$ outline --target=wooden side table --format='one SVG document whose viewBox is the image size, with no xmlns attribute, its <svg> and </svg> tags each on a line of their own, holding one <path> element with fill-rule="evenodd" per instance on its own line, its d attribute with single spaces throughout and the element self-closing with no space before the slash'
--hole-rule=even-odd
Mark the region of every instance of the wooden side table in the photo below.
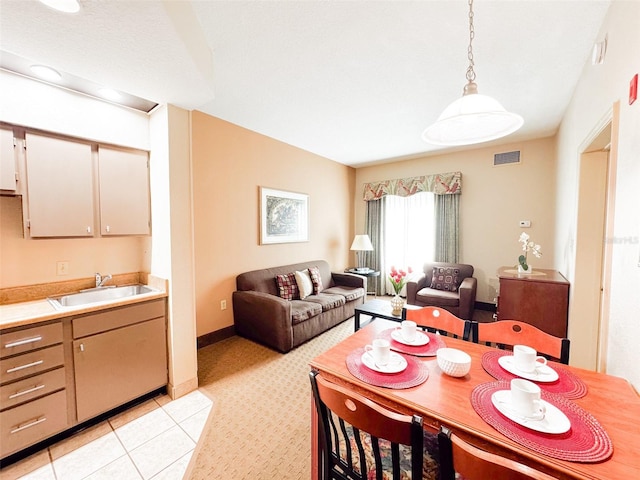
<svg viewBox="0 0 640 480">
<path fill-rule="evenodd" d="M 345 272 L 367 277 L 367 286 L 369 289 L 369 278 L 374 279 L 371 283 L 373 286 L 373 290 L 365 292 L 369 295 L 372 294 L 377 298 L 377 279 L 380 275 L 380 271 L 377 271 L 370 269 L 366 271 L 359 270 L 355 268 L 347 269 L 346 268 Z"/>
<path fill-rule="evenodd" d="M 531 274 L 519 274 L 514 267 L 503 267 L 498 270 L 499 284 L 499 290 L 497 306 L 497 320 L 519 320 L 530 324 L 550 334 L 563 338 L 567 338 L 568 325 L 569 281 L 556 270 L 534 269 Z"/>
</svg>

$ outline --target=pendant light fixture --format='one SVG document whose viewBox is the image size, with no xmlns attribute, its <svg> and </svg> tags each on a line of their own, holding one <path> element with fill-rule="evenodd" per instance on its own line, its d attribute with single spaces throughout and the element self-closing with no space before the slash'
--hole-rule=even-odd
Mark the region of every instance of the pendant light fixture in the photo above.
<svg viewBox="0 0 640 480">
<path fill-rule="evenodd" d="M 485 142 L 503 137 L 512 133 L 519 129 L 523 123 L 523 118 L 516 114 L 507 112 L 499 102 L 491 97 L 479 94 L 475 78 L 472 44 L 475 34 L 473 22 L 473 0 L 469 0 L 469 38 L 468 53 L 469 65 L 466 72 L 467 83 L 464 88 L 463 96 L 452 103 L 444 110 L 435 123 L 427 128 L 422 135 L 423 140 L 434 145 L 454 146 L 467 145 Z"/>
</svg>

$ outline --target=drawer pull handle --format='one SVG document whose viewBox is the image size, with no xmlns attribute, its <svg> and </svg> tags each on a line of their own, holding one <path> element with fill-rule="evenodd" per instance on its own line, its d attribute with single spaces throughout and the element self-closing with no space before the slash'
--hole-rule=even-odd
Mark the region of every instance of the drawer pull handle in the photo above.
<svg viewBox="0 0 640 480">
<path fill-rule="evenodd" d="M 17 427 L 10 431 L 11 434 L 13 434 L 21 431 L 39 424 L 47 420 L 47 418 L 46 417 L 42 417 L 40 418 L 35 420 L 31 422 Z"/>
<path fill-rule="evenodd" d="M 10 343 L 5 344 L 5 348 L 10 348 L 19 346 L 24 345 L 30 343 L 37 342 L 42 340 L 42 336 L 36 336 L 36 337 L 25 339 Z"/>
<path fill-rule="evenodd" d="M 44 363 L 43 359 L 38 361 L 16 367 L 6 370 L 6 373 L 11 373 L 24 369 L 32 367 L 43 364 Z"/>
<path fill-rule="evenodd" d="M 13 399 L 39 390 L 44 388 L 46 386 L 43 384 L 39 384 L 41 385 L 36 385 L 33 387 L 22 391 L 18 391 L 15 393 L 9 396 L 9 399 Z"/>
</svg>

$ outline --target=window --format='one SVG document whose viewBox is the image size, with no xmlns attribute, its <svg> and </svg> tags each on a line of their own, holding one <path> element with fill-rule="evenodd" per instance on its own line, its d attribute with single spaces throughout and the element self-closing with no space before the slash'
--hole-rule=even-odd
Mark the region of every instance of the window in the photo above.
<svg viewBox="0 0 640 480">
<path fill-rule="evenodd" d="M 435 256 L 435 226 L 434 193 L 422 192 L 406 197 L 388 195 L 384 196 L 383 211 L 384 224 L 383 229 L 384 239 L 382 256 L 383 262 L 381 266 L 385 281 L 385 292 L 393 295 L 394 290 L 387 278 L 391 267 L 402 268 L 410 267 L 417 272 L 421 272 L 425 262 L 433 261 Z M 401 295 L 406 295 L 404 288 Z"/>
</svg>

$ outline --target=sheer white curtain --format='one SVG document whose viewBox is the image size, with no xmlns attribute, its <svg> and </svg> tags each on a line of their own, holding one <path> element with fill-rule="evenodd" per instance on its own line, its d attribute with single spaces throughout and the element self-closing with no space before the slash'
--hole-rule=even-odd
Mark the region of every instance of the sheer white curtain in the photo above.
<svg viewBox="0 0 640 480">
<path fill-rule="evenodd" d="M 410 267 L 416 272 L 422 272 L 422 268 L 425 262 L 434 260 L 435 252 L 435 226 L 434 193 L 422 192 L 406 197 L 402 197 L 386 194 L 384 204 L 384 251 L 382 256 L 383 262 L 381 266 L 386 293 L 391 294 L 395 293 L 388 277 L 391 267 L 406 269 Z M 401 295 L 406 296 L 406 287 L 402 290 Z"/>
</svg>

